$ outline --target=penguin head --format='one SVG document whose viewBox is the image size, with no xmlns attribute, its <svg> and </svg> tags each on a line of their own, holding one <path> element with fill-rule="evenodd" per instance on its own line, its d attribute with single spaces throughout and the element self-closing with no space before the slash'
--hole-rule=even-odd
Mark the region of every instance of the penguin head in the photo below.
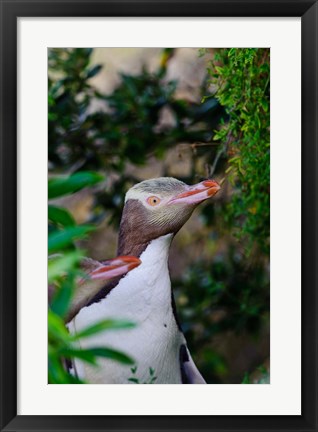
<svg viewBox="0 0 318 432">
<path fill-rule="evenodd" d="M 197 184 L 190 186 L 179 180 L 169 177 L 162 177 L 143 181 L 133 186 L 127 193 L 125 199 L 125 204 L 120 227 L 119 240 L 119 253 L 127 254 L 132 252 L 131 246 L 139 244 L 146 244 L 159 237 L 169 234 L 176 234 L 184 224 L 190 217 L 193 211 L 199 203 L 215 195 L 220 189 L 220 185 L 214 180 L 205 180 Z"/>
</svg>

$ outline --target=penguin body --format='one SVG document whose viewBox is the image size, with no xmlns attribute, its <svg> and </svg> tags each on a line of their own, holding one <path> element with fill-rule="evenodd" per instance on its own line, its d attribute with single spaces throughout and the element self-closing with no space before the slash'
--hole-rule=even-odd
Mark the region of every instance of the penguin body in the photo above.
<svg viewBox="0 0 318 432">
<path fill-rule="evenodd" d="M 135 375 L 140 383 L 148 383 L 150 370 L 153 370 L 156 377 L 156 384 L 206 383 L 194 364 L 186 344 L 186 341 L 179 324 L 176 315 L 168 267 L 169 248 L 174 235 L 191 215 L 197 203 L 193 195 L 207 193 L 199 202 L 211 196 L 210 188 L 220 189 L 216 182 L 190 187 L 177 180 L 162 178 L 140 183 L 128 192 L 120 228 L 118 253 L 122 255 L 134 255 L 140 259 L 141 264 L 122 277 L 115 286 L 109 290 L 103 291 L 85 307 L 82 308 L 69 325 L 69 330 L 74 334 L 104 318 L 128 319 L 137 324 L 135 328 L 127 330 L 106 331 L 80 341 L 80 347 L 85 348 L 105 346 L 121 351 L 130 356 L 135 362 Z M 74 368 L 78 376 L 90 383 L 130 383 L 132 372 L 130 367 L 109 359 L 100 359 L 97 368 L 78 360 L 74 361 Z M 162 204 L 159 213 L 153 208 Z"/>
<path fill-rule="evenodd" d="M 73 326 L 72 330 L 77 332 L 87 326 L 95 323 L 106 317 L 117 319 L 121 317 L 133 321 L 136 325 L 135 329 L 104 333 L 104 340 L 100 335 L 81 341 L 81 346 L 86 348 L 104 345 L 126 353 L 134 359 L 137 367 L 136 375 L 141 382 L 148 382 L 150 368 L 152 368 L 157 378 L 155 383 L 182 383 L 181 370 L 179 360 L 181 346 L 186 343 L 183 334 L 179 329 L 174 315 L 171 300 L 171 286 L 167 262 L 168 252 L 172 238 L 172 233 L 151 241 L 140 257 L 142 263 L 137 270 L 132 271 L 119 281 L 118 285 L 102 300 L 82 309 L 73 321 Z M 129 379 L 132 375 L 130 368 L 108 359 L 101 359 L 99 362 L 100 368 L 94 368 L 81 362 L 81 366 L 75 363 L 78 374 L 91 383 L 105 382 L 110 383 L 130 383 Z"/>
<path fill-rule="evenodd" d="M 106 281 L 112 280 L 121 275 L 125 274 L 140 265 L 140 261 L 138 258 L 131 256 L 118 256 L 115 258 L 102 261 L 97 261 L 91 258 L 85 257 L 81 257 L 80 267 L 83 273 L 83 277 L 78 280 L 72 297 L 67 316 L 65 318 L 65 322 L 67 323 L 73 319 L 81 309 L 83 307 L 87 305 L 103 287 Z M 56 293 L 56 286 L 49 284 L 48 287 L 48 303 L 50 307 Z M 62 257 L 61 254 L 50 255 L 49 260 L 51 260 Z"/>
</svg>

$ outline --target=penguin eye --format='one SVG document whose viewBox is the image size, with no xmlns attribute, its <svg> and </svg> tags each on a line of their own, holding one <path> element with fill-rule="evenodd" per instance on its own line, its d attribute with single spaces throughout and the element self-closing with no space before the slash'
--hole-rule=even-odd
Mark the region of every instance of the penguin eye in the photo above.
<svg viewBox="0 0 318 432">
<path fill-rule="evenodd" d="M 155 206 L 159 204 L 161 200 L 161 199 L 155 196 L 152 196 L 147 198 L 147 203 L 152 206 Z"/>
</svg>

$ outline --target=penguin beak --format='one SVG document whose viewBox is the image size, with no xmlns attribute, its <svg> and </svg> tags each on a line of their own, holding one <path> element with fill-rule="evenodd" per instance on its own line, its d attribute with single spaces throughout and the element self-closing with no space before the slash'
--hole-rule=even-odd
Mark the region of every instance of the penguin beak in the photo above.
<svg viewBox="0 0 318 432">
<path fill-rule="evenodd" d="M 126 273 L 137 267 L 141 264 L 141 260 L 135 257 L 131 256 L 120 256 L 113 259 L 108 260 L 101 263 L 102 265 L 93 271 L 89 275 L 90 279 L 108 280 Z"/>
<path fill-rule="evenodd" d="M 188 186 L 186 191 L 173 197 L 169 202 L 169 204 L 181 203 L 188 204 L 198 204 L 203 201 L 213 196 L 220 190 L 221 186 L 214 180 L 209 179 L 201 182 L 197 184 L 192 186 Z"/>
</svg>

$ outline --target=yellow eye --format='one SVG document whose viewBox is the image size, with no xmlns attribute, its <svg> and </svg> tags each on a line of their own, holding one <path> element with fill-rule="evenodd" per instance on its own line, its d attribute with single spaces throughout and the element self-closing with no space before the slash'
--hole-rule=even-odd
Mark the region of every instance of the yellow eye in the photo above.
<svg viewBox="0 0 318 432">
<path fill-rule="evenodd" d="M 147 198 L 147 203 L 152 206 L 155 206 L 159 204 L 161 200 L 159 200 L 161 199 L 155 196 L 152 196 Z"/>
</svg>

